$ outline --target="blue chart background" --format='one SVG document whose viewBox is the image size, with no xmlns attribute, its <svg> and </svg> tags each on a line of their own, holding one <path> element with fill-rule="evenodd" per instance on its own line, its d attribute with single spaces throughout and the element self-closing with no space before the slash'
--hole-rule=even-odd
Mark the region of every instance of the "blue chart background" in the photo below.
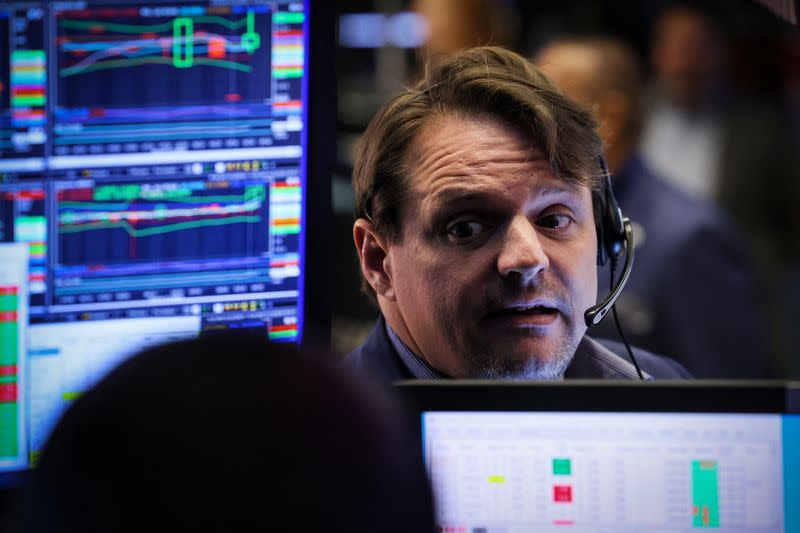
<svg viewBox="0 0 800 533">
<path fill-rule="evenodd" d="M 161 64 L 149 63 L 91 71 L 64 76 L 63 69 L 74 66 L 87 57 L 76 57 L 59 48 L 58 58 L 58 106 L 65 108 L 102 107 L 147 107 L 157 102 L 158 106 L 217 104 L 225 103 L 225 94 L 238 93 L 241 103 L 263 103 L 270 95 L 269 81 L 271 62 L 270 12 L 263 6 L 251 8 L 254 12 L 255 33 L 260 34 L 260 46 L 252 54 L 227 50 L 225 60 L 247 65 L 253 68 L 248 72 L 195 62 L 191 67 L 177 68 L 172 64 L 172 48 L 169 49 L 169 63 Z M 68 38 L 88 47 L 105 47 L 110 43 L 122 43 L 143 38 L 138 34 L 112 32 L 88 34 L 85 30 L 66 28 L 58 26 L 58 38 Z M 195 22 L 193 28 L 195 36 L 194 59 L 208 58 L 208 48 L 205 42 L 198 42 L 198 31 L 222 36 L 237 44 L 245 28 L 230 29 L 223 25 L 207 22 Z M 157 38 L 174 38 L 171 23 L 175 17 L 102 17 L 98 16 L 91 19 L 109 23 L 140 26 L 167 25 L 170 30 L 156 33 Z M 106 61 L 152 59 L 164 57 L 159 49 L 132 50 L 110 56 L 97 55 L 100 61 L 89 60 L 96 66 Z M 245 18 L 247 13 L 237 13 L 221 17 L 233 21 Z M 66 15 L 57 20 L 72 20 Z M 133 75 L 138 83 L 130 83 Z"/>
<path fill-rule="evenodd" d="M 262 256 L 268 251 L 269 235 L 269 204 L 267 183 L 259 183 L 264 191 L 264 199 L 257 210 L 227 216 L 258 216 L 258 222 L 241 222 L 222 225 L 193 227 L 157 234 L 134 237 L 123 227 L 88 230 L 74 233 L 59 233 L 59 266 L 95 265 L 115 265 L 131 263 Z M 246 184 L 232 184 L 227 188 L 207 189 L 193 192 L 192 197 L 244 195 Z M 134 228 L 141 230 L 180 222 L 185 219 L 176 218 L 166 221 L 150 221 L 137 223 Z M 186 208 L 198 208 L 203 203 L 160 202 L 169 209 Z M 154 208 L 155 202 L 137 200 L 128 209 L 147 211 Z M 67 209 L 59 209 L 59 214 L 66 212 L 82 213 L 90 209 Z M 106 210 L 100 202 L 97 211 Z"/>
</svg>

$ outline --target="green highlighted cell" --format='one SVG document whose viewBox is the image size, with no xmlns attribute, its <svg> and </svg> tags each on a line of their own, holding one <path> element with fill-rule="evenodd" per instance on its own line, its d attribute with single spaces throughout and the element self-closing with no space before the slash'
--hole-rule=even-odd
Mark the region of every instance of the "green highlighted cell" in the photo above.
<svg viewBox="0 0 800 533">
<path fill-rule="evenodd" d="M 44 50 L 16 50 L 11 52 L 11 58 L 12 62 L 17 63 L 17 62 L 24 63 L 44 64 L 46 55 Z"/>
<path fill-rule="evenodd" d="M 300 12 L 277 12 L 273 14 L 272 20 L 274 24 L 300 24 L 304 22 L 304 13 Z"/>
<path fill-rule="evenodd" d="M 692 460 L 692 489 L 693 511 L 693 526 L 697 528 L 715 528 L 719 527 L 718 465 L 715 460 Z"/>
<path fill-rule="evenodd" d="M 18 307 L 18 297 L 16 293 L 11 293 L 8 291 L 0 292 L 0 312 L 5 311 L 16 311 Z"/>
<path fill-rule="evenodd" d="M 277 235 L 283 235 L 296 234 L 300 233 L 301 229 L 299 225 L 275 225 L 270 228 L 271 233 Z"/>
<path fill-rule="evenodd" d="M 277 79 L 281 79 L 298 78 L 302 77 L 303 73 L 303 68 L 273 68 L 273 76 Z"/>
<path fill-rule="evenodd" d="M 29 462 L 31 466 L 36 466 L 38 465 L 41 454 L 41 450 L 31 450 L 29 454 Z"/>
<path fill-rule="evenodd" d="M 0 366 L 7 365 L 18 365 L 18 325 L 17 320 L 12 318 L 18 309 L 18 295 L 14 293 L 0 293 Z"/>
<path fill-rule="evenodd" d="M 567 458 L 553 458 L 552 464 L 553 474 L 556 475 L 571 475 L 571 459 Z"/>
<path fill-rule="evenodd" d="M 80 392 L 63 392 L 62 395 L 62 400 L 66 402 L 68 402 L 76 400 L 82 393 Z"/>
<path fill-rule="evenodd" d="M 18 408 L 17 402 L 0 402 L 0 459 L 17 457 L 19 453 L 18 444 L 17 426 Z"/>
<path fill-rule="evenodd" d="M 11 105 L 14 107 L 41 106 L 44 106 L 46 102 L 46 97 L 42 95 L 38 95 L 22 96 L 12 95 L 11 100 Z"/>
<path fill-rule="evenodd" d="M 44 244 L 31 244 L 30 247 L 30 255 L 33 256 L 44 256 L 46 252 L 46 245 Z"/>
<path fill-rule="evenodd" d="M 272 331 L 268 332 L 268 339 L 279 339 L 296 337 L 298 333 L 297 330 L 286 330 L 284 331 Z"/>
<path fill-rule="evenodd" d="M 4 322 L 0 321 L 0 366 L 7 365 L 18 365 L 17 353 L 18 345 L 17 322 Z"/>
<path fill-rule="evenodd" d="M 492 475 L 488 476 L 488 482 L 491 483 L 500 484 L 505 482 L 505 477 L 502 475 Z"/>
</svg>

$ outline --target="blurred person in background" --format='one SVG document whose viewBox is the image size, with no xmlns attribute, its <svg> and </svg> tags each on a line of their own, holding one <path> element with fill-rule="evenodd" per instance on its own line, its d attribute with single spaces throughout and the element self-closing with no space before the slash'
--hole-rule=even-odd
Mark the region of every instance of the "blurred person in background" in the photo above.
<svg viewBox="0 0 800 533">
<path fill-rule="evenodd" d="M 623 329 L 633 344 L 677 359 L 697 377 L 714 378 L 761 378 L 769 376 L 769 359 L 765 353 L 764 321 L 757 304 L 754 266 L 734 225 L 725 215 L 710 204 L 689 196 L 654 174 L 640 156 L 637 149 L 641 127 L 642 78 L 638 59 L 633 49 L 622 40 L 610 36 L 596 35 L 579 37 L 563 37 L 549 42 L 535 54 L 533 61 L 571 97 L 595 112 L 613 180 L 615 194 L 624 214 L 634 222 L 636 249 L 635 267 L 625 290 L 617 304 Z M 616 338 L 617 334 L 612 319 L 608 318 L 597 329 L 595 335 Z M 609 284 L 608 269 L 598 269 L 600 294 Z"/>
<path fill-rule="evenodd" d="M 425 44 L 417 50 L 417 58 L 422 70 L 430 62 L 436 62 L 447 58 L 457 52 L 476 46 L 494 45 L 514 49 L 519 32 L 519 20 L 514 11 L 503 0 L 412 0 L 410 6 L 413 11 L 423 16 L 429 27 L 428 38 Z"/>
<path fill-rule="evenodd" d="M 643 159 L 660 175 L 692 196 L 712 202 L 731 216 L 742 232 L 756 260 L 760 304 L 767 316 L 767 348 L 779 375 L 788 377 L 797 364 L 795 327 L 790 318 L 792 308 L 786 298 L 787 290 L 799 286 L 800 240 L 800 171 L 789 118 L 780 96 L 763 87 L 768 82 L 758 79 L 747 79 L 745 83 L 733 84 L 731 73 L 746 70 L 739 78 L 759 78 L 738 63 L 772 63 L 774 59 L 762 56 L 773 49 L 762 39 L 744 39 L 739 51 L 738 61 L 732 61 L 733 50 L 716 13 L 701 4 L 677 2 L 667 4 L 655 20 L 651 50 L 652 77 L 647 91 L 644 126 L 641 142 Z"/>
<path fill-rule="evenodd" d="M 658 173 L 692 196 L 711 201 L 716 192 L 719 175 L 725 98 L 730 98 L 722 79 L 723 45 L 720 30 L 701 10 L 687 4 L 674 4 L 665 8 L 654 23 L 651 57 L 654 78 L 649 89 L 644 128 L 641 141 L 643 156 Z"/>
</svg>

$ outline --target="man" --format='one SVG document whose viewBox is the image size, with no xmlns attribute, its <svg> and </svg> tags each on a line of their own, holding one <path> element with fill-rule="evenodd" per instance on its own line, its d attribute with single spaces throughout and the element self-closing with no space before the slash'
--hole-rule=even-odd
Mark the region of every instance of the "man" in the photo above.
<svg viewBox="0 0 800 533">
<path fill-rule="evenodd" d="M 600 167 L 601 143 L 591 114 L 566 98 L 525 58 L 501 48 L 485 47 L 464 51 L 430 69 L 423 80 L 383 107 L 370 123 L 356 152 L 353 177 L 358 217 L 352 229 L 367 292 L 373 295 L 383 315 L 363 345 L 347 356 L 346 363 L 389 381 L 408 378 L 560 379 L 564 377 L 637 378 L 634 365 L 585 335 L 584 312 L 596 303 L 598 243 L 595 218 L 603 211 L 600 192 L 605 181 Z M 637 350 L 637 359 L 647 377 L 689 377 L 683 368 L 671 361 Z"/>
<path fill-rule="evenodd" d="M 615 194 L 623 213 L 631 219 L 636 230 L 636 267 L 617 306 L 624 331 L 637 346 L 673 357 L 687 367 L 694 376 L 709 378 L 764 378 L 769 374 L 762 314 L 756 298 L 754 266 L 733 224 L 712 205 L 692 198 L 651 173 L 637 153 L 640 128 L 641 80 L 636 55 L 624 42 L 606 35 L 555 39 L 538 51 L 533 61 L 572 98 L 595 111 L 613 179 Z M 607 321 L 599 326 L 597 335 L 616 338 L 615 326 Z M 608 286 L 608 272 L 600 269 L 600 289 Z"/>
</svg>

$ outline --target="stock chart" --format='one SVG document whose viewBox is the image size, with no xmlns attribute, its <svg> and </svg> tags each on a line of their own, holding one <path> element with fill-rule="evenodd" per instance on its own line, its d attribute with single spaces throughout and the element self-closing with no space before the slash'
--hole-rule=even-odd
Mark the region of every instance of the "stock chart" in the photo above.
<svg viewBox="0 0 800 533">
<path fill-rule="evenodd" d="M 296 342 L 302 338 L 308 94 L 308 4 L 302 0 L 91 0 L 62 2 L 23 0 L 0 4 L 0 274 L 13 255 L 25 282 L 0 283 L 0 324 L 4 339 L 25 339 L 15 352 L 7 341 L 0 348 L 0 485 L 5 471 L 33 466 L 53 424 L 74 399 L 125 358 L 150 344 L 226 330 L 246 330 L 274 341 Z"/>
<path fill-rule="evenodd" d="M 147 107 L 156 102 L 161 106 L 213 105 L 228 102 L 264 103 L 270 98 L 271 88 L 265 77 L 270 71 L 269 6 L 203 8 L 196 6 L 183 9 L 123 7 L 62 11 L 57 16 L 58 105 L 65 108 L 128 107 Z M 139 83 L 130 83 L 134 77 Z"/>
<path fill-rule="evenodd" d="M 63 265 L 98 264 L 117 264 L 133 262 L 210 259 L 214 258 L 260 256 L 267 253 L 269 224 L 267 189 L 264 183 L 191 181 L 158 183 L 150 186 L 136 183 L 119 184 L 59 190 L 58 198 L 59 263 Z"/>
</svg>

